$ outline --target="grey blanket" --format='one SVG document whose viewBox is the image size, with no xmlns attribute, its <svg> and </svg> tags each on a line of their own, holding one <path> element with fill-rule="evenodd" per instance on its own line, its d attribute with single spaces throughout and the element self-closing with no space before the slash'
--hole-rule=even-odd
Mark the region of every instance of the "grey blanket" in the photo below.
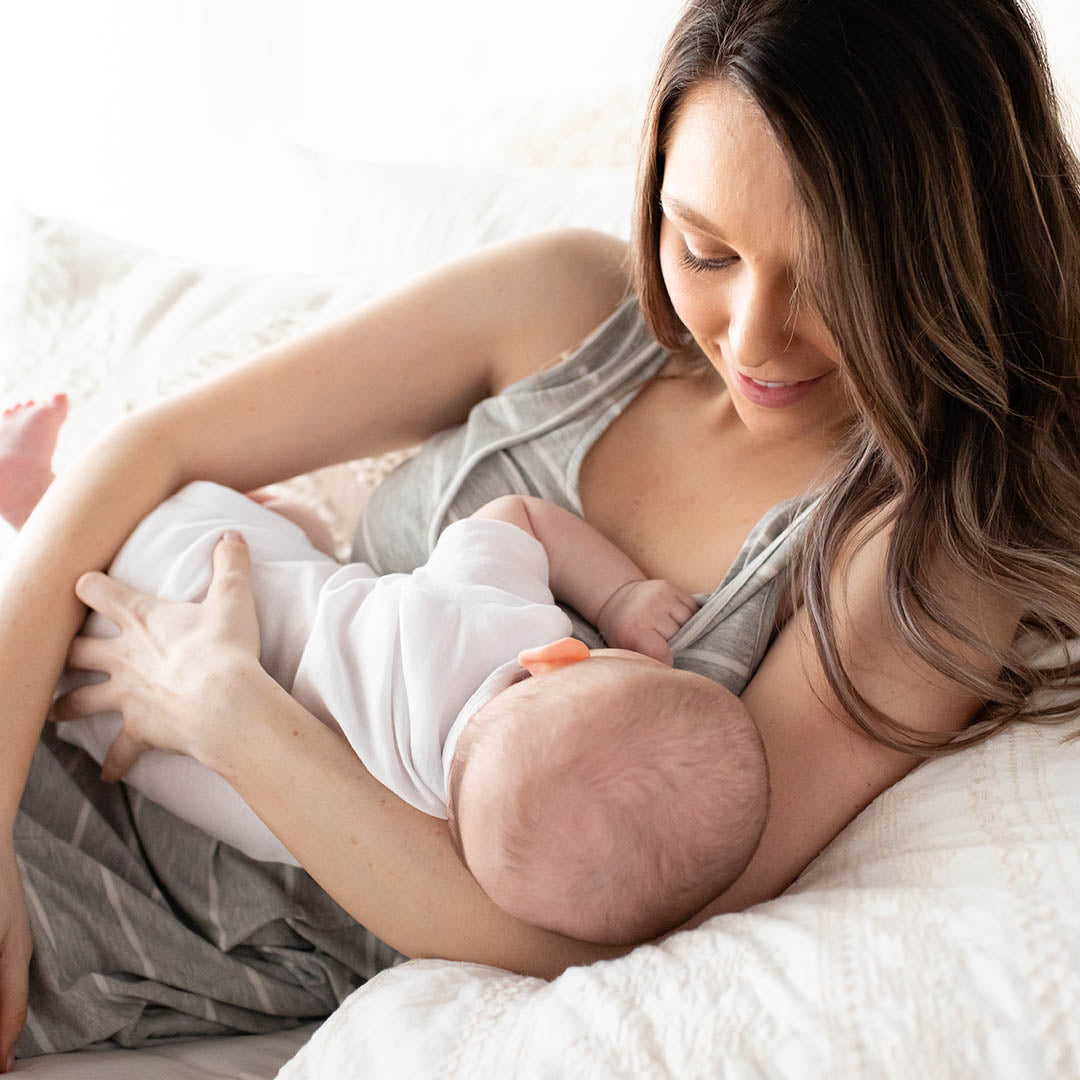
<svg viewBox="0 0 1080 1080">
<path fill-rule="evenodd" d="M 301 870 L 278 864 L 257 863 L 172 816 L 122 784 L 105 785 L 98 778 L 98 766 L 79 749 L 60 742 L 47 730 L 37 749 L 16 823 L 16 848 L 27 896 L 34 945 L 27 1024 L 17 1044 L 17 1057 L 72 1050 L 108 1038 L 123 1046 L 139 1046 L 163 1037 L 258 1033 L 290 1027 L 328 1015 L 358 984 L 403 958 L 355 922 Z"/>
</svg>

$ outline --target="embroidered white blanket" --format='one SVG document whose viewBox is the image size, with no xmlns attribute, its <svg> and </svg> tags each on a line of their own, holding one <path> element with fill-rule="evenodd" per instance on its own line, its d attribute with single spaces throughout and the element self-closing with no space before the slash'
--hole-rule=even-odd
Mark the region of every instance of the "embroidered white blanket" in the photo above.
<svg viewBox="0 0 1080 1080">
<path fill-rule="evenodd" d="M 479 1077 L 832 1078 L 1067 1078 L 1080 1074 L 1080 742 L 1061 744 L 1068 727 L 1015 728 L 959 755 L 925 764 L 880 797 L 831 844 L 782 898 L 739 915 L 721 916 L 658 947 L 642 947 L 621 960 L 571 970 L 550 984 L 475 965 L 419 960 L 382 973 L 350 997 L 278 1076 L 283 1080 L 385 1076 Z"/>
</svg>

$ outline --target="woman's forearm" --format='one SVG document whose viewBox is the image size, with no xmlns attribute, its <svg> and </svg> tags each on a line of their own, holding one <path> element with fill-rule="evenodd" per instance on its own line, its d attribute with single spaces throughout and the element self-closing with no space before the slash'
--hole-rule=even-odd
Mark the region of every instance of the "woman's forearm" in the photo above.
<svg viewBox="0 0 1080 1080">
<path fill-rule="evenodd" d="M 147 423 L 132 420 L 118 426 L 54 482 L 21 531 L 4 563 L 0 594 L 0 686 L 3 690 L 5 752 L 0 757 L 0 824 L 8 827 L 13 822 L 30 762 L 71 639 L 86 613 L 74 594 L 74 583 L 83 571 L 105 567 L 138 520 L 178 485 L 178 470 L 168 448 Z"/>
<path fill-rule="evenodd" d="M 467 960 L 549 978 L 574 965 L 622 955 L 626 949 L 582 943 L 521 922 L 504 913 L 487 898 L 451 848 L 446 823 L 413 809 L 374 780 L 342 737 L 329 730 L 256 667 L 239 673 L 227 692 L 236 724 L 210 738 L 196 756 L 227 778 L 310 873 L 349 913 L 384 941 L 408 955 Z"/>
</svg>

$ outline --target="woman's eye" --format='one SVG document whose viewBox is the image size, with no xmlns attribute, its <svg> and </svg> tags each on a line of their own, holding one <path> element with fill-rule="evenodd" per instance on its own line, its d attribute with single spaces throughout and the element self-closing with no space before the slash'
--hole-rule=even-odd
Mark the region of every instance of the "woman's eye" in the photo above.
<svg viewBox="0 0 1080 1080">
<path fill-rule="evenodd" d="M 680 261 L 682 267 L 691 271 L 701 273 L 712 272 L 727 269 L 737 261 L 738 256 L 732 256 L 710 259 L 701 258 L 684 246 Z"/>
</svg>

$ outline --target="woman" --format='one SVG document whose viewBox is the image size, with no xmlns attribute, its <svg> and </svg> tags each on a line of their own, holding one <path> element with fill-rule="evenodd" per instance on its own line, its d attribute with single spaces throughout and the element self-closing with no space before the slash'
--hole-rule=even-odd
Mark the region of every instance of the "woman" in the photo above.
<svg viewBox="0 0 1080 1080">
<path fill-rule="evenodd" d="M 867 803 L 926 756 L 963 746 L 1018 718 L 1047 719 L 1025 705 L 1026 692 L 1056 676 L 1025 664 L 1018 626 L 1070 637 L 1080 631 L 1080 518 L 1077 359 L 1080 342 L 1080 189 L 1035 34 L 1014 0 L 694 0 L 667 45 L 652 96 L 641 166 L 633 267 L 640 301 L 615 309 L 629 286 L 620 244 L 588 233 L 543 237 L 470 258 L 316 335 L 125 422 L 55 483 L 24 529 L 0 609 L 0 662 L 12 750 L 3 757 L 3 807 L 12 820 L 54 682 L 84 611 L 74 593 L 123 627 L 112 643 L 75 640 L 72 662 L 110 672 L 111 682 L 63 701 L 62 717 L 119 707 L 130 735 L 118 763 L 146 743 L 191 753 L 226 776 L 333 897 L 384 941 L 408 954 L 470 959 L 546 976 L 612 952 L 523 926 L 492 907 L 454 856 L 443 824 L 420 816 L 379 788 L 326 731 L 261 672 L 241 544 L 220 544 L 211 594 L 203 606 L 175 608 L 132 595 L 97 574 L 138 519 L 185 481 L 203 476 L 245 490 L 317 467 L 422 440 L 464 422 L 496 423 L 573 381 L 606 378 L 604 351 L 627 356 L 625 378 L 573 438 L 560 469 L 562 496 L 656 577 L 708 594 L 763 552 L 780 553 L 753 600 L 708 632 L 722 637 L 756 624 L 743 696 L 768 750 L 773 805 L 763 842 L 743 876 L 690 924 L 776 896 Z M 521 483 L 567 421 L 554 414 L 507 453 L 472 461 L 464 434 L 443 435 L 373 503 L 359 547 L 380 569 L 407 569 L 448 514 Z M 2 1051 L 13 1045 L 26 995 L 27 915 L 12 843 L 0 848 Z M 438 485 L 439 506 L 425 501 L 451 446 L 461 474 Z M 772 579 L 790 563 L 791 596 Z M 40 933 L 38 953 L 59 950 Z"/>
</svg>

